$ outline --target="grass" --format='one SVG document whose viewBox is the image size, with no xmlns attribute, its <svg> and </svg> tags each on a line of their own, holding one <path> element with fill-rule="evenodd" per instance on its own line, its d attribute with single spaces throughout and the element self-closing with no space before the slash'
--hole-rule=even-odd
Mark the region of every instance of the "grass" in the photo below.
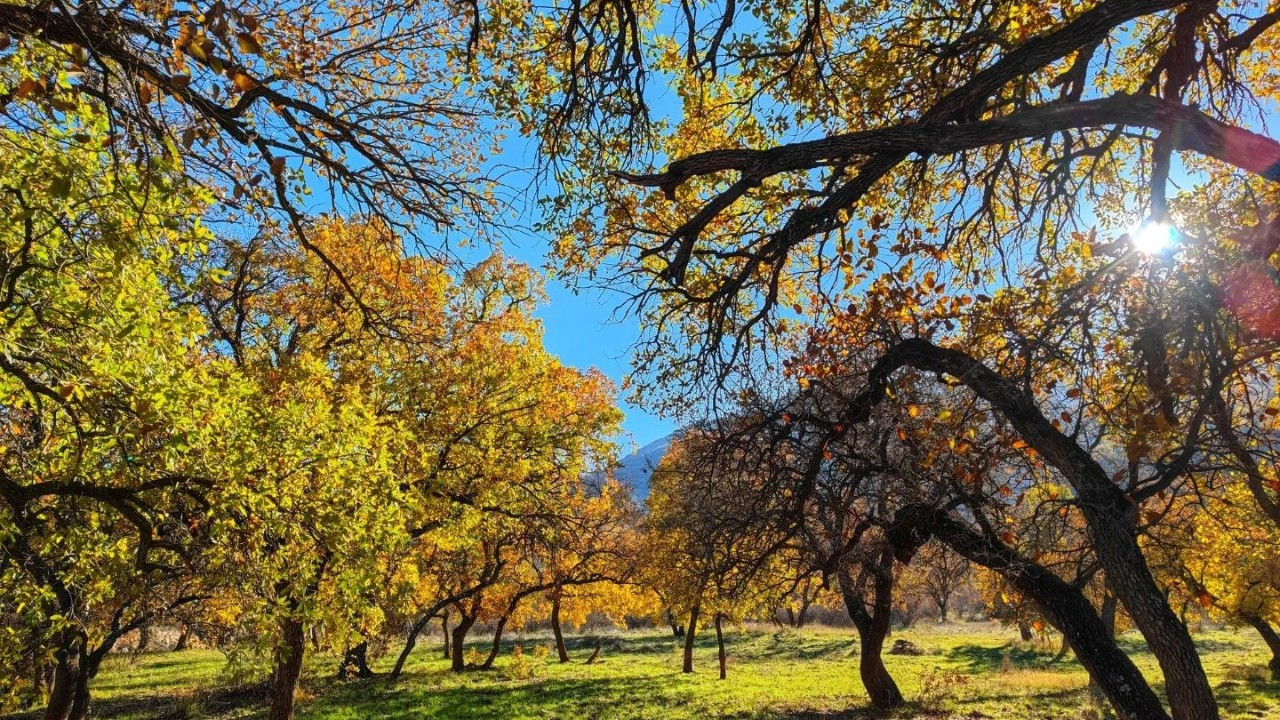
<svg viewBox="0 0 1280 720">
<path fill-rule="evenodd" d="M 494 671 L 453 674 L 432 643 L 421 643 L 401 678 L 338 682 L 329 678 L 337 660 L 322 655 L 309 659 L 300 719 L 325 720 L 451 718 L 677 719 L 703 718 L 825 720 L 881 717 L 869 709 L 858 678 L 856 640 L 849 629 L 817 628 L 795 631 L 756 627 L 728 632 L 729 679 L 721 682 L 716 674 L 714 637 L 709 633 L 697 642 L 694 675 L 681 674 L 678 647 L 668 634 L 655 630 L 611 634 L 598 664 L 581 663 L 594 647 L 594 638 L 576 638 L 569 647 L 577 662 L 561 665 L 542 650 L 550 640 L 541 634 L 527 634 L 508 641 Z M 1081 720 L 1111 717 L 1104 704 L 1089 693 L 1086 674 L 1071 657 L 1055 664 L 1056 644 L 1015 642 L 1017 633 L 986 622 L 940 626 L 922 625 L 893 635 L 913 642 L 926 652 L 919 656 L 886 656 L 887 664 L 910 703 L 892 718 L 1076 718 Z M 262 693 L 223 686 L 223 656 L 206 650 L 110 657 L 93 688 L 97 716 L 115 718 L 254 718 L 263 716 Z M 1197 635 L 1205 666 L 1227 719 L 1280 719 L 1280 683 L 1267 682 L 1264 667 L 1267 657 L 1260 639 L 1246 631 L 1216 630 Z M 1135 635 L 1122 640 L 1148 678 L 1159 680 L 1156 664 Z M 393 658 L 381 658 L 374 669 L 385 672 Z M 521 644 L 525 661 L 514 660 L 513 645 Z"/>
</svg>

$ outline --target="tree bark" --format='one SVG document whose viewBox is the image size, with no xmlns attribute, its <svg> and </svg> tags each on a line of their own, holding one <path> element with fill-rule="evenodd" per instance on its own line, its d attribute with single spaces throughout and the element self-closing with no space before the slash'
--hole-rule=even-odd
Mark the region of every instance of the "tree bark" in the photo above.
<svg viewBox="0 0 1280 720">
<path fill-rule="evenodd" d="M 569 662 L 570 658 L 568 654 L 560 621 L 560 598 L 558 594 L 553 598 L 551 614 L 551 622 L 557 655 L 560 664 Z"/>
<path fill-rule="evenodd" d="M 905 509 L 903 515 L 919 514 L 917 527 L 925 528 L 961 555 L 1002 575 L 1013 587 L 1034 600 L 1052 624 L 1066 636 L 1081 663 L 1098 684 L 1119 715 L 1127 720 L 1164 720 L 1169 717 L 1160 701 L 1131 659 L 1119 649 L 1092 605 L 1082 592 L 1043 567 L 1019 555 L 1012 549 L 976 532 L 962 522 L 935 508 L 916 508 Z"/>
<path fill-rule="evenodd" d="M 504 615 L 498 621 L 496 626 L 491 649 L 488 655 L 478 668 L 486 670 L 491 669 L 496 659 L 500 652 L 501 641 L 506 624 L 510 616 Z"/>
<path fill-rule="evenodd" d="M 396 662 L 390 674 L 391 678 L 396 678 L 401 675 L 403 668 L 416 644 L 416 638 L 425 627 L 432 617 L 431 615 L 423 615 L 412 625 L 406 638 L 405 645 Z M 448 647 L 448 639 L 446 636 L 446 650 Z"/>
<path fill-rule="evenodd" d="M 1022 642 L 1031 642 L 1034 638 L 1033 630 L 1030 624 L 1024 621 L 1019 621 L 1017 625 Z"/>
<path fill-rule="evenodd" d="M 1268 667 L 1273 681 L 1280 681 L 1280 634 L 1264 619 L 1256 615 L 1245 615 L 1244 618 L 1263 638 L 1272 654 Z"/>
<path fill-rule="evenodd" d="M 890 629 L 892 614 L 893 567 L 894 557 L 892 548 L 886 545 L 874 565 L 863 569 L 871 575 L 873 596 L 871 612 L 867 608 L 847 567 L 840 570 L 840 583 L 848 614 L 858 631 L 860 644 L 859 663 L 860 677 L 873 705 L 882 711 L 904 705 L 905 699 L 883 662 L 883 646 Z"/>
<path fill-rule="evenodd" d="M 714 623 L 716 635 L 718 653 L 719 673 L 719 678 L 722 680 L 726 679 L 727 672 L 726 665 L 726 654 L 722 629 L 722 617 L 718 612 L 715 616 Z"/>
<path fill-rule="evenodd" d="M 306 638 L 305 629 L 302 622 L 293 618 L 287 618 L 281 624 L 281 637 L 277 645 L 275 656 L 275 667 L 273 672 L 271 704 L 267 720 L 292 720 L 294 713 L 295 695 L 302 668 Z"/>
<path fill-rule="evenodd" d="M 1024 439 L 1075 488 L 1094 549 L 1114 591 L 1145 639 L 1162 670 L 1174 720 L 1216 720 L 1219 716 L 1216 702 L 1187 627 L 1180 622 L 1152 575 L 1139 546 L 1134 521 L 1135 502 L 1113 483 L 1101 465 L 1071 437 L 1058 430 L 1041 412 L 1033 396 L 972 357 L 958 350 L 940 347 L 920 338 L 901 342 L 882 357 L 871 370 L 869 390 L 853 401 L 853 420 L 863 421 L 869 416 L 870 408 L 884 397 L 891 374 L 903 366 L 953 376 L 983 398 L 1013 426 Z"/>
<path fill-rule="evenodd" d="M 451 658 L 451 641 L 449 625 L 449 614 L 446 609 L 441 616 L 441 624 L 443 636 L 443 658 L 447 660 Z"/>
<path fill-rule="evenodd" d="M 87 716 L 89 698 L 88 683 L 90 674 L 87 665 L 87 656 L 83 636 L 70 628 L 62 632 L 62 646 L 55 654 L 55 664 L 49 690 L 49 696 L 44 715 L 44 720 L 80 720 Z"/>
<path fill-rule="evenodd" d="M 690 611 L 689 619 L 684 638 L 684 648 L 683 655 L 682 672 L 687 673 L 693 673 L 693 650 L 699 613 L 699 603 L 694 603 Z"/>
<path fill-rule="evenodd" d="M 475 617 L 461 613 L 458 624 L 452 629 L 452 647 L 451 670 L 455 672 L 463 672 L 466 668 L 464 657 L 465 653 L 465 642 L 467 634 L 476 621 Z"/>
</svg>

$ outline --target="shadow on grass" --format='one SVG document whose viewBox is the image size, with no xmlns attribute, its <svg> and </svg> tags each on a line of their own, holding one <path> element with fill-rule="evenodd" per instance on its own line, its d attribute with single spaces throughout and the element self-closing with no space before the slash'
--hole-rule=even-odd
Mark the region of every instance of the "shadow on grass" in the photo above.
<svg viewBox="0 0 1280 720">
<path fill-rule="evenodd" d="M 448 686 L 433 684 L 435 673 L 421 673 L 394 681 L 383 678 L 335 686 L 307 705 L 303 717 L 324 716 L 331 711 L 390 720 L 418 720 L 423 717 L 440 717 L 460 720 L 497 718 L 521 716 L 577 718 L 588 717 L 609 717 L 616 708 L 642 703 L 661 709 L 662 705 L 681 701 L 686 698 L 656 693 L 664 678 L 660 676 L 644 678 L 537 679 L 508 683 L 500 681 L 491 686 L 474 685 Z"/>
<path fill-rule="evenodd" d="M 1006 657 L 1013 668 L 1030 668 L 1046 670 L 1058 669 L 1067 670 L 1077 669 L 1078 665 L 1073 654 L 1069 653 L 1056 663 L 1052 661 L 1058 654 L 1056 650 L 1051 651 L 1012 644 L 993 646 L 967 644 L 954 647 L 946 651 L 946 656 L 953 660 L 964 663 L 970 673 L 982 673 L 999 672 L 1006 667 Z"/>
<path fill-rule="evenodd" d="M 98 718 L 137 717 L 152 720 L 186 720 L 190 718 L 216 717 L 266 705 L 268 697 L 268 688 L 265 684 L 257 685 L 206 689 L 191 693 L 154 695 L 139 695 L 127 697 L 91 700 L 91 716 Z M 32 710 L 27 712 L 0 716 L 6 720 L 35 720 L 43 716 L 43 710 Z"/>
</svg>

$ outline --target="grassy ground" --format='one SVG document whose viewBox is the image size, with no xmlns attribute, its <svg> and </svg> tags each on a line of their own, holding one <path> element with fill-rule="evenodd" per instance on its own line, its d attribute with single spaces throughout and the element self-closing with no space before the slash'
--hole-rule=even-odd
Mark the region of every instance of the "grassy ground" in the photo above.
<svg viewBox="0 0 1280 720">
<path fill-rule="evenodd" d="M 678 650 L 669 635 L 654 630 L 610 635 L 597 665 L 582 664 L 595 642 L 583 637 L 569 646 L 577 662 L 561 666 L 546 654 L 547 638 L 534 634 L 512 638 L 493 671 L 452 674 L 431 643 L 416 652 L 400 680 L 333 681 L 329 678 L 336 661 L 329 657 L 313 657 L 304 684 L 303 720 L 467 718 L 563 718 L 567 720 L 664 718 L 787 718 L 813 720 L 872 717 L 858 679 L 855 641 L 848 629 L 818 628 L 799 631 L 752 628 L 728 633 L 729 679 L 717 679 L 713 635 L 699 638 L 694 675 L 681 674 Z M 1110 717 L 1105 705 L 1090 696 L 1085 674 L 1073 658 L 1054 663 L 1055 645 L 1015 642 L 1015 633 L 989 623 L 940 626 L 922 625 L 893 635 L 913 642 L 926 653 L 919 656 L 888 656 L 887 664 L 910 702 L 895 718 L 1075 718 L 1080 720 Z M 99 718 L 251 718 L 262 716 L 261 695 L 224 686 L 222 678 L 223 657 L 214 651 L 193 651 L 112 657 L 95 683 L 94 696 Z M 1266 682 L 1263 668 L 1266 659 L 1260 639 L 1250 632 L 1225 630 L 1202 633 L 1196 638 L 1226 719 L 1280 719 L 1280 683 Z M 1123 641 L 1149 678 L 1159 678 L 1155 663 L 1134 635 Z M 374 669 L 387 670 L 391 658 L 383 658 Z M 515 644 L 522 646 L 523 659 L 514 656 Z"/>
</svg>

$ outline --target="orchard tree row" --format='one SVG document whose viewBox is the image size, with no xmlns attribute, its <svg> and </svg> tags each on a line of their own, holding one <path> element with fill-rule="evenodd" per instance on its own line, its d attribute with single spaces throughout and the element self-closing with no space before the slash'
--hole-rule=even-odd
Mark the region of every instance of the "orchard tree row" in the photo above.
<svg viewBox="0 0 1280 720">
<path fill-rule="evenodd" d="M 981 568 L 998 596 L 1058 630 L 1122 717 L 1213 720 L 1219 709 L 1190 632 L 1174 606 L 1188 601 L 1256 629 L 1276 651 L 1279 510 L 1277 354 L 1280 350 L 1280 145 L 1265 134 L 1279 99 L 1280 10 L 1254 0 L 735 2 L 600 0 L 372 4 L 362 0 L 208 3 L 0 2 L 1 380 L 5 386 L 0 526 L 4 662 L 28 668 L 10 691 L 47 694 L 50 719 L 84 715 L 95 667 L 121 635 L 162 615 L 220 628 L 245 661 L 272 665 L 273 718 L 287 718 L 308 634 L 346 653 L 357 673 L 380 627 L 420 633 L 433 616 L 452 614 L 454 666 L 465 665 L 460 642 L 480 617 L 513 626 L 534 614 L 580 618 L 595 597 L 643 583 L 687 630 L 748 616 L 814 583 L 841 595 L 860 636 L 863 679 L 875 705 L 896 706 L 902 697 L 878 656 L 901 575 L 922 553 L 952 553 Z M 513 221 L 499 150 L 503 132 L 537 146 L 537 231 L 549 237 L 555 275 L 616 292 L 644 328 L 628 383 L 638 400 L 688 423 L 639 523 L 618 487 L 582 480 L 607 464 L 618 415 L 605 380 L 562 367 L 539 346 L 537 274 L 495 256 L 477 265 L 457 251 L 495 241 Z M 1159 662 L 1166 695 L 1158 696 L 1113 636 L 1117 615 L 1132 623 Z"/>
</svg>

